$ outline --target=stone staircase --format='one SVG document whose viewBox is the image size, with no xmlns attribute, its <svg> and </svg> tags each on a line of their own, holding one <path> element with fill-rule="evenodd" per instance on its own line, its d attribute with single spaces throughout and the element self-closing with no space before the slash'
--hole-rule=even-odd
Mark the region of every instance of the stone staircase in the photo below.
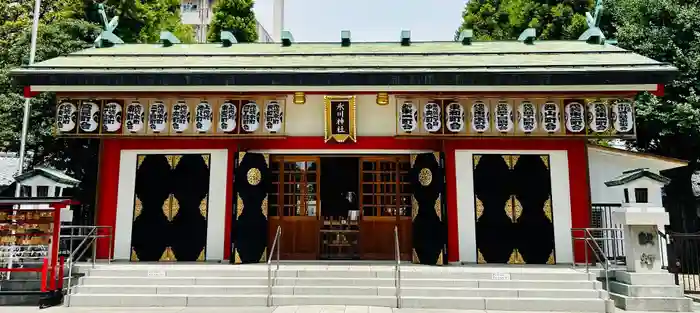
<svg viewBox="0 0 700 313">
<path fill-rule="evenodd" d="M 589 312 L 612 312 L 614 305 L 593 274 L 562 267 L 497 267 L 481 266 L 459 267 L 437 267 L 402 264 L 401 306 L 407 308 L 461 309 L 474 310 Z M 267 266 L 263 264 L 242 265 L 184 264 L 114 264 L 80 268 L 85 274 L 64 303 L 71 306 L 94 307 L 195 307 L 266 306 L 268 290 Z M 272 302 L 275 306 L 298 305 L 354 305 L 396 307 L 394 267 L 389 265 L 305 265 L 283 264 L 279 270 L 273 290 Z"/>
</svg>

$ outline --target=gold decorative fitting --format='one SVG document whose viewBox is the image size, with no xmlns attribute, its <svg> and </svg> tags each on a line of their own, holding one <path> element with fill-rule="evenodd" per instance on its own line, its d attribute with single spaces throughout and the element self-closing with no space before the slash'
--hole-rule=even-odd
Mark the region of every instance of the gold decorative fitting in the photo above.
<svg viewBox="0 0 700 313">
<path fill-rule="evenodd" d="M 261 173 L 259 169 L 255 168 L 250 168 L 252 169 L 249 169 L 246 176 L 247 178 L 247 182 L 252 186 L 256 186 L 260 183 L 261 179 Z"/>
<path fill-rule="evenodd" d="M 379 105 L 387 105 L 389 102 L 389 98 L 388 93 L 378 93 L 377 96 L 376 103 Z"/>
<path fill-rule="evenodd" d="M 511 156 L 512 169 L 513 167 L 514 169 L 520 157 L 519 155 L 515 155 Z"/>
<path fill-rule="evenodd" d="M 543 205 L 543 210 L 545 215 L 550 222 L 551 224 L 553 221 L 552 210 L 551 199 L 551 195 L 550 195 Z"/>
<path fill-rule="evenodd" d="M 436 265 L 442 265 L 444 264 L 443 255 L 443 250 L 440 250 L 440 252 L 437 260 Z"/>
<path fill-rule="evenodd" d="M 165 200 L 162 205 L 162 211 L 164 215 L 168 221 L 172 221 L 171 216 L 171 206 L 172 194 L 170 194 Z"/>
<path fill-rule="evenodd" d="M 549 164 L 549 156 L 547 155 L 543 155 L 539 157 L 541 158 L 541 159 L 547 169 L 549 169 L 550 165 Z"/>
<path fill-rule="evenodd" d="M 172 167 L 173 169 L 176 168 L 180 161 L 182 157 L 182 155 L 174 155 L 172 161 Z"/>
<path fill-rule="evenodd" d="M 553 265 L 555 264 L 555 256 L 554 251 L 553 249 L 549 256 L 547 262 L 546 260 L 546 264 Z"/>
<path fill-rule="evenodd" d="M 432 173 L 430 169 L 426 168 L 422 168 L 419 173 L 419 175 L 418 179 L 421 185 L 423 186 L 427 186 L 431 184 L 432 180 Z"/>
<path fill-rule="evenodd" d="M 293 102 L 296 104 L 305 104 L 306 100 L 305 93 L 303 92 L 295 92 L 293 98 Z"/>
<path fill-rule="evenodd" d="M 246 154 L 246 152 L 239 152 L 238 157 L 239 165 L 240 163 L 241 162 L 242 162 Z"/>
<path fill-rule="evenodd" d="M 475 204 L 476 218 L 477 222 L 482 215 L 483 215 L 484 211 L 484 206 L 482 201 L 477 197 L 475 197 Z"/>
<path fill-rule="evenodd" d="M 433 152 L 433 155 L 435 160 L 439 165 L 440 163 L 440 158 L 441 160 L 440 153 L 441 152 L 435 151 L 437 152 Z"/>
<path fill-rule="evenodd" d="M 177 261 L 177 259 L 175 257 L 171 247 L 167 247 L 162 254 L 159 260 L 160 261 Z"/>
<path fill-rule="evenodd" d="M 205 261 L 205 248 L 203 248 L 198 256 L 197 261 Z"/>
<path fill-rule="evenodd" d="M 267 247 L 266 246 L 259 260 L 260 263 L 262 263 L 266 262 L 267 251 Z"/>
<path fill-rule="evenodd" d="M 205 219 L 207 218 L 208 200 L 208 195 L 205 195 L 205 198 L 200 201 L 199 208 L 200 213 Z"/>
<path fill-rule="evenodd" d="M 138 170 L 145 159 L 147 157 L 144 155 L 139 155 L 137 158 L 137 168 Z"/>
<path fill-rule="evenodd" d="M 503 155 L 502 157 L 504 161 L 509 169 L 512 169 L 513 167 L 512 159 L 510 155 Z"/>
<path fill-rule="evenodd" d="M 412 259 L 413 263 L 418 264 L 420 264 L 420 260 L 414 247 L 412 250 Z"/>
<path fill-rule="evenodd" d="M 413 165 L 414 165 L 417 158 L 417 155 L 416 154 L 412 154 L 411 156 L 410 154 L 410 166 L 413 167 Z"/>
<path fill-rule="evenodd" d="M 239 194 L 238 196 L 237 194 L 236 216 L 237 218 L 241 215 L 244 207 L 243 201 Z"/>
<path fill-rule="evenodd" d="M 266 196 L 262 202 L 261 205 L 261 210 L 264 216 L 267 217 L 268 217 L 268 197 Z"/>
<path fill-rule="evenodd" d="M 264 156 L 263 157 L 265 161 L 265 163 L 269 168 L 270 160 L 269 162 L 270 156 L 270 155 L 266 153 L 262 155 Z"/>
<path fill-rule="evenodd" d="M 511 221 L 512 222 L 514 222 L 513 215 L 513 206 L 512 195 L 511 198 L 507 199 L 504 208 L 504 210 L 506 214 Z"/>
<path fill-rule="evenodd" d="M 171 199 L 170 216 L 169 221 L 173 221 L 174 219 L 177 215 L 179 211 L 180 207 L 178 199 L 173 195 L 171 193 Z"/>
<path fill-rule="evenodd" d="M 440 221 L 442 221 L 442 215 L 441 196 L 439 193 L 438 196 L 436 200 L 435 199 L 434 209 L 437 216 Z"/>
<path fill-rule="evenodd" d="M 519 218 L 522 214 L 523 210 L 523 208 L 520 202 L 517 197 L 518 196 L 512 195 L 511 198 L 513 202 L 514 208 L 514 222 L 517 222 Z"/>
<path fill-rule="evenodd" d="M 135 250 L 132 246 L 130 260 L 133 261 L 139 261 L 139 259 L 136 252 L 135 251 Z"/>
<path fill-rule="evenodd" d="M 204 162 L 208 169 L 209 167 L 210 159 L 210 155 L 206 154 L 208 155 L 203 155 L 201 156 Z"/>
<path fill-rule="evenodd" d="M 237 249 L 234 249 L 234 263 L 237 264 L 241 264 L 242 262 L 241 258 L 240 257 L 239 253 Z"/>
<path fill-rule="evenodd" d="M 415 220 L 419 210 L 419 205 L 416 198 L 412 195 L 411 194 L 412 210 L 412 220 Z"/>
<path fill-rule="evenodd" d="M 133 220 L 137 220 L 135 219 L 140 216 L 142 212 L 143 206 L 141 201 L 138 197 L 138 195 L 135 196 L 134 207 L 134 215 Z"/>
<path fill-rule="evenodd" d="M 477 261 L 478 264 L 485 264 L 487 263 L 480 249 L 477 249 L 478 256 Z"/>
<path fill-rule="evenodd" d="M 522 256 L 518 250 L 516 249 L 514 249 L 508 260 L 507 264 L 525 264 L 525 262 Z"/>
<path fill-rule="evenodd" d="M 477 167 L 480 160 L 482 156 L 480 155 L 473 155 L 473 168 L 476 169 L 476 167 Z"/>
</svg>

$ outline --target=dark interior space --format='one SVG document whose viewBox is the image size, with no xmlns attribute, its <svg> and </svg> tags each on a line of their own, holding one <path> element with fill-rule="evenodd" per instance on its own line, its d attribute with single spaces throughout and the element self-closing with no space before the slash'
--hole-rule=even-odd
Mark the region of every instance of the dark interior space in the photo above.
<svg viewBox="0 0 700 313">
<path fill-rule="evenodd" d="M 321 187 L 320 194 L 320 198 L 322 206 L 321 212 L 324 219 L 330 218 L 334 219 L 347 218 L 349 210 L 359 210 L 358 204 L 359 174 L 359 158 L 353 157 L 321 157 L 321 174 L 320 181 Z"/>
</svg>

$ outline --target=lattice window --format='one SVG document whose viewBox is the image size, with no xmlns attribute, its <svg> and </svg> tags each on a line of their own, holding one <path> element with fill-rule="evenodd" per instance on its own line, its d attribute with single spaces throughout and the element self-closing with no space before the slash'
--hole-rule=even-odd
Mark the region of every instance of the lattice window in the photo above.
<svg viewBox="0 0 700 313">
<path fill-rule="evenodd" d="M 318 215 L 319 200 L 318 193 L 318 165 L 316 161 L 284 161 L 282 173 L 283 181 L 282 187 L 283 209 L 282 214 L 285 216 L 314 216 Z"/>
<path fill-rule="evenodd" d="M 406 216 L 410 215 L 411 199 L 410 186 L 408 177 L 410 166 L 407 159 L 406 161 L 393 159 L 394 160 L 363 160 L 361 169 L 362 173 L 362 196 L 361 203 L 363 216 L 371 216 L 375 217 L 388 216 L 395 216 L 399 215 Z"/>
</svg>

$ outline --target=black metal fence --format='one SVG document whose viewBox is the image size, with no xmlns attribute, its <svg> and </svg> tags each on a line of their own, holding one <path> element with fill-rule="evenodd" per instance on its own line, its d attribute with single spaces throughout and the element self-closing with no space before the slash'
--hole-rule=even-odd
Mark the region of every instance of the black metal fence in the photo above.
<svg viewBox="0 0 700 313">
<path fill-rule="evenodd" d="M 590 231 L 596 239 L 597 237 L 598 246 L 603 250 L 598 252 L 603 257 L 608 260 L 614 265 L 624 265 L 625 261 L 625 254 L 623 241 L 622 224 L 615 224 L 612 217 L 612 213 L 615 208 L 621 207 L 621 204 L 615 203 L 597 203 L 592 205 L 591 210 L 591 228 L 598 229 Z"/>
<path fill-rule="evenodd" d="M 683 287 L 685 293 L 700 294 L 700 233 L 669 233 L 667 236 L 669 240 L 668 249 L 668 257 L 669 263 L 668 268 L 670 272 L 675 274 L 677 284 Z"/>
</svg>

